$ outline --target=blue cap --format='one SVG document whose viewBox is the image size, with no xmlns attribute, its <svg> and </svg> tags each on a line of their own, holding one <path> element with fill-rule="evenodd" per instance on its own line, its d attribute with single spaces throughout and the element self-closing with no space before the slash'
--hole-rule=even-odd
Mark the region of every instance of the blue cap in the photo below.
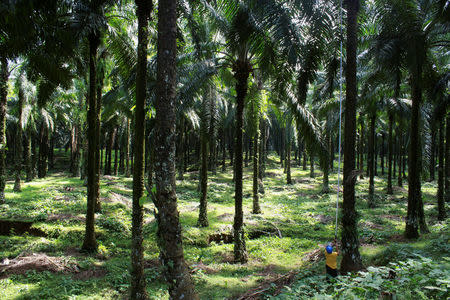
<svg viewBox="0 0 450 300">
<path fill-rule="evenodd" d="M 330 254 L 332 253 L 333 249 L 334 248 L 330 245 L 327 245 L 326 248 L 327 253 Z"/>
</svg>

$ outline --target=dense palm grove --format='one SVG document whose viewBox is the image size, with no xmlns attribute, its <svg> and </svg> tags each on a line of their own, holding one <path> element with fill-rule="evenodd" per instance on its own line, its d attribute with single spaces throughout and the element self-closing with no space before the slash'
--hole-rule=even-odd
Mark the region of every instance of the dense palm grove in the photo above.
<svg viewBox="0 0 450 300">
<path fill-rule="evenodd" d="M 93 0 L 66 1 L 6 0 L 0 5 L 0 204 L 8 205 L 5 188 L 7 180 L 14 180 L 13 193 L 20 193 L 23 184 L 45 176 L 55 168 L 55 151 L 65 151 L 69 156 L 65 175 L 80 178 L 87 188 L 84 241 L 79 241 L 79 251 L 93 255 L 98 251 L 95 216 L 102 211 L 100 180 L 105 175 L 132 177 L 131 284 L 127 295 L 132 299 L 147 299 L 143 240 L 144 214 L 154 214 L 157 224 L 156 238 L 170 299 L 198 299 L 194 281 L 184 257 L 180 218 L 177 205 L 176 180 L 198 171 L 194 179 L 199 191 L 198 228 L 208 227 L 208 177 L 232 167 L 234 188 L 234 212 L 232 224 L 233 263 L 249 264 L 243 205 L 245 179 L 251 181 L 252 214 L 265 214 L 260 202 L 264 194 L 268 155 L 275 153 L 287 186 L 295 182 L 291 170 L 295 164 L 314 175 L 317 165 L 322 173 L 321 193 L 340 193 L 339 230 L 342 254 L 341 273 L 358 271 L 363 268 L 360 252 L 355 192 L 358 180 L 370 178 L 364 204 L 373 209 L 384 205 L 376 194 L 397 194 L 397 187 L 407 186 L 407 212 L 404 223 L 404 238 L 413 239 L 429 232 L 421 189 L 422 182 L 438 182 L 433 211 L 439 221 L 446 221 L 450 190 L 450 134 L 449 87 L 450 3 L 444 0 L 345 1 L 299 0 L 149 0 L 123 1 Z M 328 177 L 337 172 L 338 155 L 342 150 L 341 188 Z M 152 212 L 143 209 L 146 204 L 152 204 Z M 250 165 L 249 178 L 242 171 Z"/>
</svg>

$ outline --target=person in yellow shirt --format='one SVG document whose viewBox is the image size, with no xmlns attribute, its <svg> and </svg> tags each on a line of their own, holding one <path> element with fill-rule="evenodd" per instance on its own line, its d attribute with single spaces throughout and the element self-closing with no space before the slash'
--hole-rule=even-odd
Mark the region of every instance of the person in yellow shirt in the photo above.
<svg viewBox="0 0 450 300">
<path fill-rule="evenodd" d="M 328 276 L 335 277 L 337 277 L 338 273 L 337 268 L 337 257 L 339 254 L 337 247 L 336 238 L 333 243 L 326 246 L 325 256 L 326 258 L 326 267 L 327 279 L 328 281 Z M 336 251 L 333 251 L 333 244 L 336 248 Z"/>
</svg>

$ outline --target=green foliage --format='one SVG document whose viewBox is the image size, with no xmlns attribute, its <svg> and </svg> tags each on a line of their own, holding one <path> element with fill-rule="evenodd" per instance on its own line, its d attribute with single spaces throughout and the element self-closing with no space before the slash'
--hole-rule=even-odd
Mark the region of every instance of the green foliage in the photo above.
<svg viewBox="0 0 450 300">
<path fill-rule="evenodd" d="M 301 298 L 324 299 L 378 299 L 383 296 L 391 296 L 397 299 L 443 299 L 448 293 L 450 275 L 448 258 L 445 262 L 436 262 L 420 256 L 413 259 L 392 263 L 388 266 L 384 267 L 368 267 L 366 271 L 362 271 L 356 274 L 349 276 L 340 276 L 328 284 L 323 275 L 316 275 L 311 271 L 307 271 L 303 272 L 299 275 L 300 279 L 281 294 L 275 297 L 269 297 L 269 299 L 296 299 Z"/>
<path fill-rule="evenodd" d="M 101 215 L 96 219 L 96 221 L 97 225 L 109 231 L 114 232 L 120 233 L 125 232 L 130 230 L 131 229 L 119 219 L 116 217 L 112 217 Z"/>
<path fill-rule="evenodd" d="M 229 264 L 233 245 L 222 242 L 208 242 L 208 237 L 218 232 L 230 232 L 234 213 L 232 175 L 231 168 L 213 175 L 209 174 L 209 214 L 210 228 L 196 228 L 198 213 L 198 198 L 196 172 L 187 172 L 184 181 L 177 181 L 177 192 L 183 236 L 184 254 L 193 271 L 193 276 L 201 299 L 223 299 L 241 294 L 275 276 L 294 270 L 304 270 L 310 263 L 304 260 L 305 256 L 318 248 L 317 243 L 323 244 L 330 241 L 334 228 L 329 216 L 334 216 L 335 195 L 321 195 L 321 173 L 314 179 L 307 178 L 309 171 L 303 171 L 294 163 L 292 167 L 293 185 L 285 185 L 283 170 L 279 168 L 278 158 L 270 153 L 267 163 L 268 175 L 264 180 L 266 192 L 261 199 L 263 215 L 251 215 L 251 180 L 244 180 L 244 206 L 247 241 L 250 263 L 246 265 Z M 83 271 L 103 267 L 107 272 L 104 277 L 75 280 L 71 274 L 51 273 L 16 275 L 0 281 L 7 299 L 13 299 L 20 296 L 27 299 L 62 299 L 71 297 L 77 299 L 116 299 L 128 294 L 130 283 L 130 244 L 132 179 L 123 177 L 102 178 L 101 183 L 102 212 L 96 215 L 96 232 L 99 248 L 99 256 L 72 255 L 69 251 L 77 251 L 84 236 L 85 188 L 81 180 L 68 177 L 63 173 L 24 184 L 22 194 L 12 193 L 12 182 L 6 184 L 7 203 L 0 206 L 0 217 L 36 221 L 33 225 L 46 233 L 48 237 L 37 237 L 28 235 L 0 236 L 0 257 L 14 258 L 23 253 L 43 252 L 50 256 L 63 256 L 72 257 Z M 417 254 L 435 258 L 448 256 L 448 224 L 444 222 L 430 226 L 432 233 L 412 243 L 389 242 L 392 236 L 399 236 L 405 226 L 400 216 L 406 214 L 404 202 L 405 192 L 399 192 L 390 198 L 380 192 L 378 201 L 385 205 L 369 210 L 366 204 L 367 179 L 357 184 L 357 208 L 361 215 L 359 226 L 363 240 L 368 240 L 373 236 L 369 245 L 366 241 L 361 249 L 365 265 L 384 265 L 389 263 L 417 259 Z M 157 262 L 159 252 L 156 243 L 157 225 L 153 215 L 153 202 L 144 203 L 144 247 L 145 271 L 149 295 L 156 299 L 167 299 L 166 285 L 161 275 L 162 270 Z M 313 265 L 319 272 L 308 273 L 311 278 L 311 285 L 326 291 L 318 297 L 324 298 L 337 293 L 324 283 L 323 261 Z M 434 206 L 427 204 L 434 203 L 435 183 L 427 183 L 424 195 L 427 218 L 434 213 Z M 342 287 L 341 295 L 357 294 L 350 285 L 355 286 L 356 282 L 350 280 Z M 381 190 L 384 181 L 376 180 L 376 189 Z M 330 184 L 336 184 L 337 176 L 331 173 Z M 278 286 L 267 289 L 267 295 L 278 290 Z M 247 176 L 251 171 L 251 166 L 243 170 Z M 367 278 L 363 288 L 371 289 Z M 441 288 L 430 281 L 426 285 Z M 48 296 L 48 289 L 54 289 L 53 295 Z M 438 291 L 424 291 L 427 296 Z M 57 151 L 59 157 L 65 153 Z"/>
</svg>

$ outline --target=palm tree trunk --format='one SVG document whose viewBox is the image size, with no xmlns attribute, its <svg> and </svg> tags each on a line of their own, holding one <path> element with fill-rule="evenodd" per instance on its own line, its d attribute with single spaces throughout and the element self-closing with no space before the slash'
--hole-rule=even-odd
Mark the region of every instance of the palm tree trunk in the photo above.
<svg viewBox="0 0 450 300">
<path fill-rule="evenodd" d="M 246 167 L 248 167 L 249 149 L 250 147 L 249 145 L 249 141 L 248 143 L 247 137 L 248 136 L 244 135 L 245 154 L 244 165 Z"/>
<path fill-rule="evenodd" d="M 374 159 L 375 151 L 375 126 L 376 116 L 375 112 L 372 112 L 370 118 L 370 132 L 368 148 L 368 158 L 369 180 L 369 187 L 368 204 L 370 208 L 371 208 L 375 207 L 374 192 L 374 179 L 375 171 L 374 169 L 376 166 Z"/>
<path fill-rule="evenodd" d="M 237 95 L 236 100 L 237 105 L 236 112 L 236 128 L 235 151 L 235 204 L 234 229 L 234 258 L 235 262 L 246 263 L 248 259 L 248 255 L 246 249 L 245 237 L 243 223 L 243 206 L 242 202 L 243 194 L 243 160 L 243 149 L 242 145 L 243 135 L 243 115 L 245 99 L 248 89 L 248 79 L 251 69 L 250 64 L 245 61 L 239 60 L 236 61 L 233 69 L 235 78 L 237 79 L 236 90 Z"/>
<path fill-rule="evenodd" d="M 253 211 L 252 209 L 253 214 L 260 214 L 261 210 L 259 200 L 259 180 L 260 171 L 259 173 L 260 165 L 260 161 L 259 157 L 260 153 L 260 149 L 261 145 L 259 145 L 259 140 L 260 132 L 258 127 L 253 138 L 254 151 L 253 152 Z M 289 171 L 288 175 L 290 173 L 290 169 Z"/>
<path fill-rule="evenodd" d="M 314 157 L 312 153 L 310 155 L 310 178 L 314 178 L 315 177 L 314 162 Z"/>
<path fill-rule="evenodd" d="M 5 164 L 6 144 L 5 132 L 6 130 L 6 116 L 7 94 L 7 84 L 9 75 L 8 72 L 8 63 L 6 57 L 2 55 L 0 58 L 0 114 L 0 204 L 5 203 L 5 196 L 4 192 L 6 183 L 6 168 Z"/>
<path fill-rule="evenodd" d="M 217 137 L 216 128 L 216 92 L 214 87 L 210 87 L 209 92 L 210 113 L 209 140 L 209 168 L 212 172 L 213 175 L 216 175 L 217 168 L 217 164 L 216 159 L 217 161 L 216 141 Z"/>
<path fill-rule="evenodd" d="M 291 171 L 291 141 L 288 140 L 287 142 L 286 153 L 286 163 L 285 161 L 286 168 L 287 180 L 287 184 L 292 184 Z"/>
<path fill-rule="evenodd" d="M 110 172 L 109 163 L 109 159 L 111 154 L 110 141 L 112 136 L 112 132 L 109 132 L 109 134 L 106 130 L 105 135 L 105 155 L 103 173 L 105 175 L 111 175 Z"/>
<path fill-rule="evenodd" d="M 155 154 L 154 143 L 153 138 L 150 142 L 149 150 L 150 154 L 149 156 L 148 175 L 148 188 L 152 189 L 153 187 L 153 178 L 154 168 Z"/>
<path fill-rule="evenodd" d="M 113 156 L 113 152 L 116 136 L 116 128 L 113 128 L 111 138 L 109 142 L 110 143 L 109 148 L 108 168 L 110 175 L 113 175 Z"/>
<path fill-rule="evenodd" d="M 448 204 L 450 201 L 450 113 L 447 113 L 446 122 L 446 133 L 445 154 L 445 200 Z"/>
<path fill-rule="evenodd" d="M 125 157 L 124 140 L 126 134 L 122 131 L 121 137 L 120 137 L 119 141 L 119 145 L 118 145 L 120 149 L 119 160 L 118 174 L 124 174 L 125 172 L 125 161 L 124 163 Z"/>
<path fill-rule="evenodd" d="M 341 273 L 360 270 L 362 267 L 362 263 L 359 251 L 359 242 L 357 230 L 357 214 L 355 208 L 355 186 L 357 174 L 354 173 L 355 165 L 355 144 L 356 122 L 356 111 L 357 89 L 356 66 L 357 38 L 357 17 L 359 6 L 359 0 L 347 0 L 347 44 L 346 48 L 347 54 L 346 81 L 345 118 L 344 139 L 344 160 L 343 193 L 342 222 L 342 248 L 343 256 L 341 264 Z"/>
<path fill-rule="evenodd" d="M 377 166 L 378 162 L 378 153 L 377 136 L 376 132 L 374 132 L 373 146 L 374 159 L 373 168 L 374 176 L 378 176 L 378 170 Z M 375 131 L 375 125 L 374 127 L 374 131 Z"/>
<path fill-rule="evenodd" d="M 263 117 L 260 118 L 259 127 L 260 132 L 259 135 L 260 139 L 258 143 L 259 143 L 259 148 L 258 146 L 259 151 L 258 164 L 258 177 L 260 181 L 259 183 L 260 187 L 260 192 L 264 194 L 264 190 L 263 179 L 265 176 L 265 164 L 264 166 L 265 158 L 265 150 L 266 132 L 266 128 L 265 121 Z"/>
<path fill-rule="evenodd" d="M 399 135 L 398 150 L 397 160 L 398 166 L 398 178 L 397 182 L 399 187 L 402 187 L 403 183 L 402 182 L 402 173 L 401 175 L 402 169 L 402 163 L 403 161 L 402 156 L 403 148 L 402 143 L 403 137 L 401 134 L 397 134 Z"/>
<path fill-rule="evenodd" d="M 95 193 L 96 193 L 95 197 L 96 201 L 95 206 L 95 212 L 101 212 L 100 185 L 101 163 L 99 157 L 100 153 L 98 148 L 101 143 L 100 139 L 101 133 L 101 118 L 102 96 L 102 92 L 105 73 L 105 66 L 104 68 L 105 60 L 103 56 L 99 57 L 97 66 L 98 70 L 98 73 L 96 73 L 97 84 L 97 88 L 96 107 L 96 112 L 95 116 L 96 122 L 96 128 L 95 126 L 96 133 L 95 140 L 96 138 L 95 146 L 96 144 L 95 153 L 96 157 L 95 158 L 96 162 L 95 163 Z M 111 154 L 111 150 L 109 147 L 109 157 Z M 105 160 L 106 163 L 106 157 Z"/>
<path fill-rule="evenodd" d="M 114 145 L 114 175 L 117 176 L 118 174 L 118 167 L 119 155 L 118 151 L 119 145 L 118 130 L 116 127 L 116 137 Z"/>
<path fill-rule="evenodd" d="M 360 179 L 364 179 L 364 122 L 363 115 L 360 114 L 360 120 L 361 124 L 359 145 L 360 149 L 359 153 L 360 157 L 360 167 L 359 171 Z"/>
<path fill-rule="evenodd" d="M 84 139 L 83 137 L 82 146 L 81 158 L 80 173 L 80 180 L 84 180 L 83 181 L 84 186 L 87 186 L 87 152 L 88 144 L 85 137 Z M 83 136 L 86 137 L 87 135 L 87 131 L 83 132 Z"/>
<path fill-rule="evenodd" d="M 31 130 L 26 130 L 26 137 L 25 152 L 25 156 L 26 176 L 26 182 L 30 182 L 33 178 L 32 171 L 31 154 L 31 150 L 32 136 Z"/>
<path fill-rule="evenodd" d="M 421 188 L 420 175 L 421 171 L 420 167 L 421 153 L 419 134 L 420 107 L 422 99 L 421 80 L 422 68 L 419 62 L 416 67 L 416 69 L 412 71 L 411 82 L 411 94 L 412 98 L 411 119 L 409 156 L 408 197 L 408 204 L 406 221 L 405 232 L 406 238 L 418 238 L 419 234 L 418 229 L 419 222 L 418 221 L 418 217 L 419 203 L 421 199 Z"/>
<path fill-rule="evenodd" d="M 32 179 L 34 179 L 36 177 L 37 173 L 38 153 L 37 155 L 37 141 L 36 134 L 33 133 L 32 136 L 32 142 L 31 146 L 32 150 Z"/>
<path fill-rule="evenodd" d="M 439 153 L 438 178 L 438 189 L 437 193 L 438 207 L 438 220 L 443 222 L 446 218 L 446 214 L 444 196 L 444 153 L 445 149 L 444 140 L 445 122 L 443 116 L 439 120 L 439 142 L 438 149 Z"/>
<path fill-rule="evenodd" d="M 185 151 L 184 150 L 185 145 L 184 145 L 186 140 L 184 126 L 184 118 L 181 118 L 180 123 L 180 128 L 179 133 L 180 131 L 179 146 L 176 150 L 177 151 L 178 165 L 177 167 L 178 171 L 178 176 L 179 180 L 184 180 L 184 168 L 185 170 L 184 161 L 185 163 L 184 155 Z"/>
<path fill-rule="evenodd" d="M 48 127 L 45 123 L 45 121 L 42 121 L 41 125 L 40 138 L 39 152 L 38 169 L 38 178 L 42 178 L 46 177 L 47 171 L 48 146 Z"/>
<path fill-rule="evenodd" d="M 89 83 L 88 104 L 87 121 L 88 125 L 87 132 L 88 147 L 87 152 L 87 196 L 86 227 L 84 241 L 81 249 L 88 252 L 97 252 L 97 245 L 95 235 L 95 211 L 99 188 L 97 179 L 98 175 L 98 145 L 97 123 L 97 115 L 96 86 L 97 82 L 96 75 L 96 61 L 97 51 L 100 41 L 98 34 L 93 33 L 89 35 Z"/>
<path fill-rule="evenodd" d="M 169 286 L 169 293 L 170 299 L 198 299 L 188 267 L 184 259 L 181 230 L 175 188 L 175 145 L 176 135 L 175 124 L 176 76 L 177 28 L 176 24 L 177 16 L 177 0 L 160 0 L 158 4 L 158 29 L 157 52 L 157 79 L 155 108 L 156 112 L 156 146 L 156 196 L 153 200 L 157 209 L 156 217 L 158 225 L 158 241 L 160 249 L 160 258 L 165 268 L 165 276 Z"/>
<path fill-rule="evenodd" d="M 210 96 L 208 92 L 206 96 L 203 97 L 202 109 L 201 126 L 200 132 L 201 146 L 201 157 L 200 180 L 200 199 L 199 216 L 197 226 L 202 227 L 206 227 L 210 224 L 208 223 L 207 210 L 207 199 L 208 165 L 208 142 L 207 131 L 209 120 L 207 111 L 209 99 L 207 98 Z"/>
<path fill-rule="evenodd" d="M 281 136 L 280 153 L 280 164 L 283 169 L 284 169 L 284 161 L 285 155 L 284 150 L 285 144 L 285 130 L 282 126 L 281 131 Z"/>
<path fill-rule="evenodd" d="M 434 181 L 435 179 L 436 157 L 435 159 L 436 145 L 436 130 L 434 122 L 432 122 L 431 127 L 431 136 L 430 155 L 429 174 L 429 181 Z"/>
<path fill-rule="evenodd" d="M 145 141 L 144 137 L 145 133 L 145 111 L 146 89 L 147 57 L 148 35 L 148 22 L 152 8 L 152 1 L 142 0 L 136 0 L 136 12 L 138 19 L 138 47 L 137 52 L 138 56 L 136 82 L 135 125 L 134 158 L 133 179 L 132 218 L 131 268 L 131 299 L 147 299 L 146 287 L 146 282 L 144 274 L 143 237 L 142 233 L 143 217 L 143 205 L 141 202 L 144 192 L 144 159 L 145 155 L 144 147 Z M 115 135 L 113 130 L 111 139 L 113 140 Z M 109 148 L 113 148 L 111 140 Z"/>
<path fill-rule="evenodd" d="M 394 148 L 393 153 L 393 170 L 392 175 L 393 179 L 395 178 L 396 174 L 397 159 L 398 155 L 398 147 L 397 143 L 393 142 L 393 146 L 392 147 Z M 397 139 L 398 138 L 398 134 L 396 134 Z"/>
<path fill-rule="evenodd" d="M 20 177 L 22 166 L 22 146 L 23 142 L 22 135 L 22 114 L 23 110 L 24 96 L 22 86 L 20 86 L 18 93 L 18 116 L 16 139 L 17 138 L 16 146 L 15 161 L 16 159 L 15 181 L 13 189 L 14 192 L 21 192 L 21 177 Z M 18 84 L 21 85 L 21 83 Z"/>
<path fill-rule="evenodd" d="M 303 166 L 302 168 L 304 171 L 307 170 L 307 152 L 304 146 L 303 153 Z"/>
<path fill-rule="evenodd" d="M 130 145 L 131 141 L 130 124 L 130 120 L 131 119 L 127 118 L 126 132 L 125 137 L 126 141 L 125 150 L 125 175 L 126 177 L 130 177 L 131 173 L 130 168 Z"/>
<path fill-rule="evenodd" d="M 222 167 L 221 171 L 224 172 L 226 171 L 226 140 L 226 135 L 224 131 L 224 129 L 222 129 Z"/>
<path fill-rule="evenodd" d="M 71 172 L 73 177 L 77 177 L 80 175 L 79 168 L 80 154 L 80 150 L 79 145 L 80 147 L 81 140 L 79 136 L 79 126 L 80 125 L 76 124 L 73 126 L 72 135 L 72 140 L 71 145 L 72 153 L 71 158 L 72 156 L 72 168 Z"/>
<path fill-rule="evenodd" d="M 385 164 L 384 157 L 385 155 L 384 150 L 385 140 L 385 136 L 384 131 L 381 136 L 382 136 L 382 141 L 380 147 L 380 157 L 381 171 L 381 175 L 384 176 L 385 172 Z"/>
<path fill-rule="evenodd" d="M 387 190 L 387 194 L 393 194 L 392 181 L 392 168 L 393 148 L 393 136 L 392 136 L 394 117 L 392 113 L 389 113 L 389 117 L 388 142 L 388 177 Z"/>
<path fill-rule="evenodd" d="M 50 138 L 49 139 L 49 143 L 48 160 L 48 169 L 51 170 L 54 168 L 54 145 L 55 141 L 54 134 L 51 134 Z"/>
<path fill-rule="evenodd" d="M 334 161 L 335 157 L 333 141 L 332 135 L 333 134 L 329 133 L 328 141 L 329 147 L 329 171 L 330 169 L 333 173 L 334 167 Z"/>
<path fill-rule="evenodd" d="M 329 162 L 331 159 L 331 147 L 329 147 L 330 151 L 329 152 L 325 158 L 325 160 L 323 168 L 323 182 L 322 193 L 329 193 L 329 174 L 330 166 Z M 330 133 L 326 129 L 325 137 L 326 141 L 328 141 L 329 146 L 331 143 Z"/>
</svg>

